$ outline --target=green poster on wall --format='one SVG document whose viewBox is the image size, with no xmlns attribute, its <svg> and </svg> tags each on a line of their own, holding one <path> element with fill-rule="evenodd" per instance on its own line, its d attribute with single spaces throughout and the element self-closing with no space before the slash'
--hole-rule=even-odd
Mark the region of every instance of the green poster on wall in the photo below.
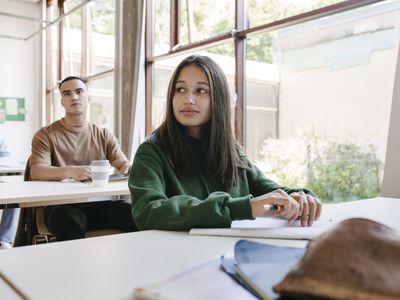
<svg viewBox="0 0 400 300">
<path fill-rule="evenodd" d="M 4 123 L 6 121 L 25 121 L 25 112 L 26 114 L 25 105 L 25 99 L 23 98 L 7 97 L 0 97 L 0 123 Z"/>
</svg>

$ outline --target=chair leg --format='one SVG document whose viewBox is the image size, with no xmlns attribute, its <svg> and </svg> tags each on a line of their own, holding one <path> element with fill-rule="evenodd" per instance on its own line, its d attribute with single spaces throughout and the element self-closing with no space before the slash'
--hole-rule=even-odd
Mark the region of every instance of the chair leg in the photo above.
<svg viewBox="0 0 400 300">
<path fill-rule="evenodd" d="M 32 237 L 32 243 L 33 245 L 40 244 L 55 242 L 57 241 L 55 236 L 51 235 L 41 234 L 37 234 Z"/>
</svg>

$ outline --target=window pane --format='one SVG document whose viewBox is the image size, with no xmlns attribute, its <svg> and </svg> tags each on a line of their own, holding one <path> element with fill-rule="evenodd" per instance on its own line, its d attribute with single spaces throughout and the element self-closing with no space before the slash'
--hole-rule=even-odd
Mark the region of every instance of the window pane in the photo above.
<svg viewBox="0 0 400 300">
<path fill-rule="evenodd" d="M 53 121 L 58 120 L 64 117 L 65 116 L 65 112 L 64 108 L 61 104 L 61 96 L 59 92 L 59 91 L 58 87 L 57 89 L 53 90 L 52 94 L 53 98 Z"/>
<path fill-rule="evenodd" d="M 187 0 L 185 1 L 181 1 L 181 26 L 180 30 L 181 38 L 181 44 L 185 44 L 205 39 L 215 35 L 228 32 L 235 27 L 235 1 L 197 1 Z"/>
<path fill-rule="evenodd" d="M 268 23 L 282 19 L 302 13 L 303 13 L 344 1 L 345 0 L 248 0 L 248 11 L 249 27 L 253 27 Z"/>
<path fill-rule="evenodd" d="M 98 126 L 108 128 L 112 132 L 114 132 L 114 111 L 115 107 L 114 98 L 114 75 L 113 73 L 109 76 L 96 79 L 91 79 L 88 83 L 88 92 L 90 96 L 91 102 L 90 100 L 89 118 L 90 122 L 91 122 Z"/>
<path fill-rule="evenodd" d="M 325 201 L 339 201 L 374 197 L 378 195 L 383 171 L 396 63 L 399 41 L 399 8 L 396 0 L 381 3 L 305 23 L 248 39 L 247 76 L 246 136 L 248 153 L 269 176 L 286 185 L 306 186 L 317 193 Z M 265 52 L 260 50 L 267 45 Z"/>
<path fill-rule="evenodd" d="M 63 25 L 63 58 L 62 62 L 63 68 L 62 77 L 61 79 L 71 75 L 76 76 L 81 76 L 81 53 L 82 49 L 81 36 L 81 25 L 82 27 L 81 9 L 78 9 L 72 13 L 64 18 Z M 66 12 L 70 11 L 78 5 L 81 2 L 76 0 L 74 1 L 67 1 L 64 3 Z"/>
<path fill-rule="evenodd" d="M 165 116 L 166 98 L 169 82 L 173 72 L 178 64 L 185 58 L 191 54 L 186 54 L 181 56 L 177 56 L 172 58 L 156 62 L 154 66 L 153 94 L 152 105 L 152 128 L 153 130 L 161 124 Z M 235 61 L 232 55 L 233 51 L 233 42 L 224 44 L 201 51 L 195 53 L 198 54 L 205 55 L 210 57 L 218 63 L 224 71 L 227 77 L 231 92 L 232 100 L 237 99 L 234 96 L 234 90 Z"/>
<path fill-rule="evenodd" d="M 58 77 L 57 79 L 58 69 L 58 41 L 59 39 L 58 30 L 57 26 L 52 26 L 50 27 L 51 35 L 51 54 L 50 52 L 52 78 L 53 84 L 57 83 Z"/>
<path fill-rule="evenodd" d="M 89 74 L 94 74 L 109 70 L 114 68 L 115 46 L 115 0 L 98 0 L 89 4 L 90 15 L 89 38 L 88 54 L 89 66 Z"/>
<path fill-rule="evenodd" d="M 154 55 L 157 55 L 168 52 L 170 48 L 170 1 L 160 0 L 156 0 L 153 2 L 155 7 L 154 20 L 154 33 L 153 31 L 154 37 Z"/>
</svg>

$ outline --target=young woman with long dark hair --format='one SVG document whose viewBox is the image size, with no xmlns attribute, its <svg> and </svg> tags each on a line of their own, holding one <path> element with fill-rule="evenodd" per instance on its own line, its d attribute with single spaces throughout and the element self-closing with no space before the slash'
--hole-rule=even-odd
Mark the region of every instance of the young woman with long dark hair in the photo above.
<svg viewBox="0 0 400 300">
<path fill-rule="evenodd" d="M 258 217 L 280 216 L 291 222 L 299 218 L 303 226 L 310 226 L 320 215 L 322 206 L 318 198 L 307 189 L 292 189 L 281 186 L 265 177 L 261 171 L 245 157 L 244 151 L 235 139 L 231 119 L 231 103 L 227 80 L 221 68 L 211 58 L 204 56 L 194 55 L 186 58 L 178 66 L 173 74 L 169 85 L 167 97 L 166 116 L 161 126 L 152 133 L 136 152 L 129 180 L 129 186 L 132 197 L 132 211 L 134 220 L 139 229 L 188 230 L 195 227 L 230 227 L 232 220 L 247 219 Z"/>
</svg>

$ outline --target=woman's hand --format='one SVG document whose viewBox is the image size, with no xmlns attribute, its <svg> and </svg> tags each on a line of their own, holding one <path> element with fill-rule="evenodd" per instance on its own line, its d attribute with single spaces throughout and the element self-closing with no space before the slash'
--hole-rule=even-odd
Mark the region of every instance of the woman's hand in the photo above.
<svg viewBox="0 0 400 300">
<path fill-rule="evenodd" d="M 250 203 L 253 217 L 265 217 L 280 216 L 286 219 L 291 223 L 298 218 L 300 209 L 300 203 L 281 189 L 279 189 L 269 193 L 261 195 L 250 200 Z M 280 209 L 274 211 L 270 209 L 271 205 L 277 205 Z"/>
<path fill-rule="evenodd" d="M 322 205 L 319 199 L 305 193 L 303 191 L 299 192 L 294 192 L 289 195 L 298 202 L 300 206 L 298 217 L 300 220 L 302 226 L 312 226 L 313 222 L 319 218 L 321 214 L 322 209 Z"/>
</svg>

